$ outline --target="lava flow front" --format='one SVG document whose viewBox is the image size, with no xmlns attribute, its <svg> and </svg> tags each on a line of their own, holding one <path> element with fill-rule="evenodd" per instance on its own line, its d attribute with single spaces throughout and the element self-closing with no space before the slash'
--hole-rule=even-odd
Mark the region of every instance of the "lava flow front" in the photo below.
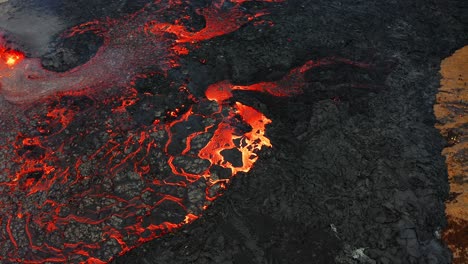
<svg viewBox="0 0 468 264">
<path fill-rule="evenodd" d="M 248 86 L 235 86 L 226 81 L 208 87 L 205 97 L 197 98 L 188 90 L 186 82 L 170 77 L 168 70 L 178 67 L 177 54 L 188 54 L 194 43 L 235 31 L 243 25 L 262 16 L 266 11 L 246 14 L 241 5 L 248 0 L 228 1 L 219 0 L 195 11 L 206 20 L 206 26 L 198 31 L 190 31 L 181 19 L 166 22 L 162 17 L 167 9 L 181 10 L 181 18 L 186 18 L 187 2 L 170 0 L 154 2 L 134 14 L 119 19 L 94 21 L 77 26 L 65 33 L 65 37 L 92 31 L 104 38 L 104 44 L 93 58 L 83 65 L 63 73 L 51 72 L 42 68 L 38 59 L 26 58 L 19 52 L 4 48 L 0 49 L 1 64 L 0 71 L 1 94 L 9 102 L 1 109 L 0 168 L 0 261 L 18 263 L 104 263 L 147 241 L 161 236 L 198 218 L 210 203 L 219 196 L 236 173 L 249 171 L 258 158 L 258 150 L 272 146 L 264 131 L 271 120 L 254 108 L 235 101 L 231 90 L 249 90 L 283 96 L 299 94 L 304 84 L 304 72 L 320 63 L 308 62 L 277 82 L 255 84 Z"/>
</svg>

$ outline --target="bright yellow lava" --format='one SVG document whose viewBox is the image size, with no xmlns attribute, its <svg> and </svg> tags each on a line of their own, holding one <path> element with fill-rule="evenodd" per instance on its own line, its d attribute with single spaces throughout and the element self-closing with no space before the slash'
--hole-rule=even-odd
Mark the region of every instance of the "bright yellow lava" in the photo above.
<svg viewBox="0 0 468 264">
<path fill-rule="evenodd" d="M 11 56 L 7 58 L 6 63 L 8 66 L 12 66 L 15 65 L 16 61 L 17 62 L 19 58 L 16 58 L 12 56 Z"/>
</svg>

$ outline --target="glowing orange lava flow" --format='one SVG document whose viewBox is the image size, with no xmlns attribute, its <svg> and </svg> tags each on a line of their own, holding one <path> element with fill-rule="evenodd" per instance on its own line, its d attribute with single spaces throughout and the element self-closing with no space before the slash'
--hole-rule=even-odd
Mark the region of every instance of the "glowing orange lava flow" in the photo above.
<svg viewBox="0 0 468 264">
<path fill-rule="evenodd" d="M 197 47 L 191 43 L 213 38 L 235 31 L 250 21 L 258 21 L 267 11 L 245 13 L 242 4 L 250 0 L 215 0 L 209 5 L 195 11 L 206 19 L 206 27 L 196 32 L 187 30 L 181 21 L 188 16 L 185 11 L 190 1 L 176 0 L 160 0 L 148 5 L 137 12 L 119 19 L 104 19 L 79 25 L 64 33 L 64 38 L 91 31 L 103 38 L 104 43 L 95 56 L 83 65 L 64 73 L 51 72 L 42 68 L 38 59 L 27 58 L 15 51 L 0 48 L 0 95 L 19 106 L 1 101 L 0 118 L 0 263 L 105 263 L 148 241 L 165 235 L 199 218 L 212 201 L 221 195 L 231 179 L 238 173 L 250 171 L 264 147 L 272 147 L 266 129 L 272 121 L 257 109 L 236 101 L 233 91 L 252 91 L 266 93 L 276 96 L 290 96 L 300 94 L 306 85 L 305 73 L 315 67 L 338 62 L 353 63 L 335 58 L 309 62 L 292 70 L 279 80 L 248 85 L 236 85 L 226 81 L 199 88 L 206 89 L 204 96 L 197 97 L 188 88 L 190 83 L 170 76 L 170 69 L 180 67 L 178 59 Z M 175 21 L 166 21 L 164 17 L 168 9 L 181 11 L 180 18 Z M 265 0 L 256 2 L 281 2 L 278 0 Z"/>
<path fill-rule="evenodd" d="M 250 85 L 235 85 L 228 81 L 224 81 L 210 85 L 207 89 L 205 94 L 208 99 L 217 101 L 218 102 L 222 102 L 233 97 L 232 91 L 238 90 L 239 91 L 253 91 L 267 93 L 274 96 L 281 97 L 292 96 L 301 94 L 306 82 L 304 73 L 316 67 L 340 63 L 353 65 L 358 67 L 365 68 L 369 66 L 368 64 L 355 62 L 341 58 L 331 57 L 315 61 L 308 61 L 303 65 L 292 70 L 279 81 L 271 82 L 262 82 Z"/>
<path fill-rule="evenodd" d="M 218 164 L 225 168 L 228 168 L 232 170 L 232 174 L 236 174 L 238 172 L 248 172 L 258 158 L 256 154 L 264 146 L 271 147 L 270 140 L 265 135 L 266 126 L 272 122 L 257 110 L 251 107 L 243 105 L 237 101 L 234 107 L 235 112 L 230 115 L 238 114 L 241 116 L 242 120 L 252 127 L 252 130 L 242 135 L 236 135 L 236 128 L 224 123 L 220 125 L 214 133 L 212 140 L 199 152 L 199 157 L 205 159 L 210 160 L 212 164 Z M 234 167 L 228 160 L 227 162 L 221 153 L 223 150 L 237 148 L 242 155 L 242 167 Z M 236 139 L 241 139 L 239 145 L 234 144 Z"/>
</svg>

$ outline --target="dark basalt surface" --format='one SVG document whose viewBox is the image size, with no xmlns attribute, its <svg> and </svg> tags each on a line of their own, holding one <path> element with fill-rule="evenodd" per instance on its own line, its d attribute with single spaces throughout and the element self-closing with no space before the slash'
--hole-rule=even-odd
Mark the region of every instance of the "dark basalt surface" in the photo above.
<svg viewBox="0 0 468 264">
<path fill-rule="evenodd" d="M 335 57 L 371 64 L 365 69 L 342 63 L 315 68 L 307 73 L 308 84 L 303 95 L 291 98 L 277 98 L 252 92 L 235 92 L 236 99 L 259 109 L 273 121 L 266 131 L 274 148 L 265 150 L 251 172 L 235 177 L 229 189 L 196 222 L 162 238 L 150 242 L 117 259 L 112 263 L 270 263 L 451 263 L 451 254 L 440 239 L 440 232 L 445 226 L 444 201 L 449 195 L 445 163 L 440 153 L 445 142 L 434 127 L 435 120 L 432 110 L 439 81 L 438 71 L 441 60 L 467 43 L 468 5 L 463 1 L 404 1 L 326 0 L 308 1 L 290 0 L 273 8 L 268 18 L 275 25 L 248 25 L 231 34 L 201 43 L 201 47 L 181 62 L 191 77 L 191 91 L 195 94 L 204 94 L 198 88 L 224 79 L 240 84 L 279 79 L 292 68 L 312 59 Z M 106 15 L 114 16 L 135 12 L 145 1 L 65 1 L 60 5 L 53 7 L 60 19 L 71 25 Z M 57 71 L 64 71 L 86 61 L 100 43 L 94 37 L 78 40 L 62 40 L 55 35 L 51 51 L 43 56 L 44 65 Z M 187 21 L 196 30 L 204 21 Z M 208 1 L 193 1 L 195 7 Z M 142 116 L 141 123 L 148 123 Z M 65 59 L 64 52 L 71 55 Z"/>
</svg>

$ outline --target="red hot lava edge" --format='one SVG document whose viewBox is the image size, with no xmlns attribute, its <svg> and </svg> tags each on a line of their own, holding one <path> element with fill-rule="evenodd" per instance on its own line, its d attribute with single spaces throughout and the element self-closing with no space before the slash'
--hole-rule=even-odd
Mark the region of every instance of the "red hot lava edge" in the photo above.
<svg viewBox="0 0 468 264">
<path fill-rule="evenodd" d="M 152 80 L 169 79 L 166 74 L 169 69 L 179 67 L 178 56 L 187 55 L 196 43 L 235 31 L 243 25 L 264 15 L 266 11 L 245 15 L 240 5 L 249 0 L 231 0 L 232 8 L 225 9 L 223 0 L 214 1 L 213 5 L 196 11 L 206 19 L 206 27 L 198 32 L 190 32 L 177 20 L 172 24 L 157 20 L 165 10 L 183 5 L 184 1 L 166 1 L 156 1 L 137 12 L 120 19 L 107 19 L 85 23 L 70 29 L 68 36 L 92 31 L 104 38 L 104 44 L 90 62 L 64 73 L 51 72 L 42 68 L 38 59 L 27 58 L 20 52 L 0 47 L 0 71 L 1 95 L 14 105 L 5 104 L 5 108 L 1 110 L 3 130 L 0 140 L 0 157 L 3 162 L 0 169 L 0 261 L 23 263 L 67 262 L 72 263 L 105 263 L 152 239 L 160 237 L 197 219 L 212 201 L 221 195 L 232 177 L 239 172 L 248 172 L 258 158 L 258 150 L 272 146 L 264 131 L 271 120 L 255 108 L 236 102 L 233 97 L 232 90 L 246 90 L 267 93 L 276 96 L 288 96 L 300 94 L 305 84 L 304 73 L 314 67 L 332 63 L 336 60 L 310 61 L 292 70 L 282 80 L 242 86 L 225 81 L 209 85 L 204 98 L 197 98 L 188 91 L 186 84 L 171 80 L 156 88 Z M 159 71 L 141 73 L 145 65 L 156 65 Z M 146 119 L 135 116 L 146 109 Z M 177 105 L 165 102 L 170 97 Z M 272 0 L 262 2 L 281 2 Z"/>
</svg>

